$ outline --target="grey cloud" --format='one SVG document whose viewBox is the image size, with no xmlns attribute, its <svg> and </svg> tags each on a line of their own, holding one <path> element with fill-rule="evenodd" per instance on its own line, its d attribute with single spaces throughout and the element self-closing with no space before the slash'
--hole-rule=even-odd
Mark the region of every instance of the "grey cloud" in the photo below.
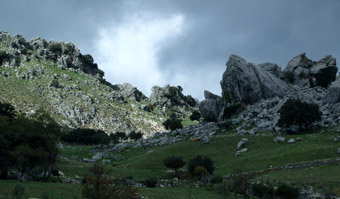
<svg viewBox="0 0 340 199">
<path fill-rule="evenodd" d="M 179 37 L 166 43 L 157 54 L 160 68 L 168 82 L 172 82 L 172 77 L 176 74 L 191 71 L 211 71 L 209 78 L 205 78 L 205 73 L 185 76 L 187 82 L 194 78 L 206 81 L 204 88 L 186 91 L 202 98 L 204 89 L 219 91 L 219 79 L 223 74 L 217 74 L 225 69 L 225 64 L 230 54 L 237 54 L 252 62 L 261 63 L 269 61 L 277 63 L 284 68 L 290 58 L 302 52 L 307 52 L 307 56 L 315 60 L 329 54 L 339 58 L 340 50 L 339 42 L 340 38 L 340 28 L 339 24 L 340 14 L 340 1 L 336 0 L 321 1 L 317 0 L 287 0 L 283 1 L 275 0 L 216 0 L 212 1 L 200 0 L 116 0 L 112 1 L 106 0 L 99 1 L 85 0 L 34 0 L 29 1 L 11 0 L 0 0 L 0 28 L 13 34 L 20 33 L 28 38 L 42 36 L 47 39 L 72 41 L 86 53 L 91 53 L 92 41 L 96 38 L 97 30 L 106 26 L 119 25 L 132 14 L 141 13 L 150 13 L 151 17 L 165 18 L 177 14 L 182 14 L 185 18 L 185 32 Z"/>
</svg>

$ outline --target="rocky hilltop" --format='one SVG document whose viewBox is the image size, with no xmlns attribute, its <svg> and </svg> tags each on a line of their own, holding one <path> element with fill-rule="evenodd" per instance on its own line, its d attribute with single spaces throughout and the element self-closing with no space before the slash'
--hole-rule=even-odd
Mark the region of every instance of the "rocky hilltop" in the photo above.
<svg viewBox="0 0 340 199">
<path fill-rule="evenodd" d="M 290 60 L 283 71 L 277 64 L 272 63 L 256 64 L 247 62 L 246 60 L 236 55 L 231 55 L 227 63 L 227 68 L 223 75 L 221 82 L 222 93 L 220 97 L 205 90 L 205 100 L 201 102 L 200 109 L 202 116 L 208 120 L 217 121 L 221 122 L 225 120 L 229 120 L 234 124 L 243 124 L 236 130 L 242 134 L 254 134 L 259 131 L 274 131 L 282 133 L 292 132 L 296 131 L 296 127 L 282 128 L 278 126 L 280 115 L 279 111 L 283 104 L 289 99 L 298 99 L 304 102 L 316 104 L 319 106 L 322 113 L 322 120 L 313 124 L 316 127 L 325 127 L 334 125 L 340 123 L 340 79 L 336 77 L 338 69 L 336 65 L 336 59 L 329 55 L 318 61 L 312 61 L 303 53 Z"/>
<path fill-rule="evenodd" d="M 108 133 L 140 131 L 146 135 L 151 135 L 156 132 L 165 131 L 161 123 L 170 116 L 173 112 L 182 118 L 187 118 L 193 110 L 198 110 L 198 101 L 189 96 L 183 96 L 181 87 L 167 86 L 163 88 L 154 86 L 152 95 L 149 99 L 140 91 L 129 83 L 113 85 L 104 79 L 104 72 L 100 70 L 91 55 L 83 55 L 74 44 L 65 42 L 47 41 L 42 38 L 36 38 L 28 40 L 19 35 L 12 36 L 5 32 L 0 32 L 0 101 L 12 104 L 20 112 L 27 115 L 34 114 L 38 109 L 42 109 L 49 113 L 58 123 L 66 128 L 90 128 L 103 130 Z"/>
</svg>

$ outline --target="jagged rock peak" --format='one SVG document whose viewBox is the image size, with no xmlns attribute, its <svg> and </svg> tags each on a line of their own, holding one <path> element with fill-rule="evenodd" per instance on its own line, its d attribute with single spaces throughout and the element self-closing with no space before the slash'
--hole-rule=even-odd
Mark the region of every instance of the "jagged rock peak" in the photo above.
<svg viewBox="0 0 340 199">
<path fill-rule="evenodd" d="M 16 67 L 20 65 L 20 58 L 24 58 L 25 61 L 31 60 L 33 57 L 41 59 L 52 62 L 56 64 L 60 67 L 65 69 L 70 68 L 82 71 L 85 73 L 98 76 L 101 80 L 105 73 L 99 69 L 92 56 L 88 54 L 86 55 L 81 54 L 79 49 L 72 43 L 68 42 L 47 41 L 40 37 L 27 40 L 21 35 L 15 35 L 12 37 L 6 32 L 0 30 L 0 40 L 6 48 L 7 57 L 3 64 Z M 35 53 L 31 53 L 34 49 Z"/>
<path fill-rule="evenodd" d="M 236 55 L 231 55 L 227 63 L 227 69 L 224 73 L 221 82 L 222 92 L 222 96 L 225 101 L 229 101 L 229 96 L 232 103 L 240 103 L 244 105 L 253 104 L 257 102 L 262 99 L 266 99 L 271 98 L 276 96 L 283 97 L 287 88 L 287 84 L 269 72 L 268 72 L 255 64 L 249 63 L 241 57 Z"/>
<path fill-rule="evenodd" d="M 336 59 L 330 55 L 326 56 L 317 62 L 313 61 L 306 57 L 306 53 L 302 53 L 289 61 L 286 67 L 283 72 L 284 73 L 283 78 L 286 82 L 297 85 L 301 87 L 305 87 L 306 86 L 310 87 L 319 86 L 327 88 L 329 84 L 335 80 L 338 69 L 336 65 Z"/>
</svg>

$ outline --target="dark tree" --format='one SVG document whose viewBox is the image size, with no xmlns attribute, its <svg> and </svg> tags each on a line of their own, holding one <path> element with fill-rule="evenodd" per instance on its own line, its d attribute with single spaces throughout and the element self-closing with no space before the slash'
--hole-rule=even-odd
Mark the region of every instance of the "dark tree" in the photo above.
<svg viewBox="0 0 340 199">
<path fill-rule="evenodd" d="M 177 170 L 181 168 L 185 165 L 185 160 L 184 162 L 183 157 L 182 157 L 170 156 L 172 157 L 167 157 L 163 162 L 166 167 L 169 168 L 174 169 L 175 171 L 176 177 L 177 175 Z"/>
<path fill-rule="evenodd" d="M 190 120 L 194 121 L 195 120 L 199 121 L 201 117 L 201 114 L 197 111 L 195 111 L 191 114 L 190 119 Z"/>
<path fill-rule="evenodd" d="M 110 176 L 106 174 L 106 172 L 104 168 L 94 164 L 90 170 L 90 174 L 85 174 L 82 183 L 82 197 L 85 199 L 113 199 L 117 198 L 122 199 L 136 199 L 141 198 L 137 194 L 137 189 L 128 186 L 124 186 L 120 185 L 113 180 Z"/>
<path fill-rule="evenodd" d="M 188 169 L 189 173 L 193 176 L 196 176 L 195 169 L 197 167 L 201 167 L 205 168 L 208 173 L 211 174 L 212 174 L 215 169 L 214 166 L 214 164 L 211 158 L 205 156 L 199 155 L 189 161 L 188 165 Z"/>
<path fill-rule="evenodd" d="M 308 130 L 312 123 L 321 120 L 321 116 L 322 114 L 319 109 L 319 106 L 316 104 L 309 104 L 305 102 L 301 102 L 300 100 L 292 99 L 288 99 L 279 111 L 280 115 L 280 119 L 279 120 L 278 125 L 282 127 L 288 127 L 291 125 L 295 125 L 299 126 L 299 131 L 301 131 Z"/>
<path fill-rule="evenodd" d="M 15 115 L 16 117 L 16 112 L 14 107 L 12 105 L 5 103 L 0 103 L 0 114 L 1 116 L 5 116 L 9 118 L 10 119 L 14 119 Z"/>
</svg>

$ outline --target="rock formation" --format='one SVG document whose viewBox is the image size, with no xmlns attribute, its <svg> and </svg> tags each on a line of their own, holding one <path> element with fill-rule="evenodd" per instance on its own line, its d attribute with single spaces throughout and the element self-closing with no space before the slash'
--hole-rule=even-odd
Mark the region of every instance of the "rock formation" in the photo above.
<svg viewBox="0 0 340 199">
<path fill-rule="evenodd" d="M 200 107 L 202 116 L 213 115 L 217 122 L 227 118 L 224 115 L 238 104 L 242 105 L 243 109 L 234 110 L 231 120 L 232 124 L 243 123 L 236 129 L 239 134 L 252 134 L 263 131 L 274 131 L 282 133 L 294 132 L 297 130 L 294 126 L 282 128 L 277 125 L 280 118 L 279 110 L 288 98 L 297 99 L 309 103 L 317 104 L 323 114 L 321 121 L 314 123 L 314 127 L 326 127 L 331 126 L 340 122 L 340 79 L 335 80 L 337 71 L 336 60 L 331 56 L 326 56 L 322 59 L 316 62 L 308 59 L 304 53 L 291 59 L 282 73 L 281 68 L 275 64 L 271 63 L 267 63 L 258 65 L 251 63 L 236 55 L 231 55 L 227 63 L 227 68 L 221 80 L 222 93 L 222 97 L 214 96 L 205 90 L 206 100 L 202 101 Z"/>
<path fill-rule="evenodd" d="M 187 117 L 188 113 L 193 111 L 194 110 L 198 109 L 199 101 L 191 96 L 190 95 L 186 96 L 182 93 L 183 89 L 181 86 L 176 86 L 178 87 L 167 85 L 163 87 L 155 86 L 152 87 L 152 92 L 150 96 L 150 100 L 153 106 L 160 108 L 163 112 L 169 114 L 173 114 L 173 113 L 182 118 Z"/>
<path fill-rule="evenodd" d="M 277 77 L 258 66 L 252 63 L 248 63 L 247 61 L 240 57 L 235 55 L 231 55 L 227 63 L 227 69 L 223 76 L 221 83 L 222 91 L 222 97 L 226 99 L 225 93 L 230 93 L 232 103 L 240 103 L 244 105 L 250 105 L 255 103 L 262 99 L 268 99 L 277 96 L 282 98 L 285 94 L 287 87 L 286 83 L 281 80 Z"/>
</svg>

